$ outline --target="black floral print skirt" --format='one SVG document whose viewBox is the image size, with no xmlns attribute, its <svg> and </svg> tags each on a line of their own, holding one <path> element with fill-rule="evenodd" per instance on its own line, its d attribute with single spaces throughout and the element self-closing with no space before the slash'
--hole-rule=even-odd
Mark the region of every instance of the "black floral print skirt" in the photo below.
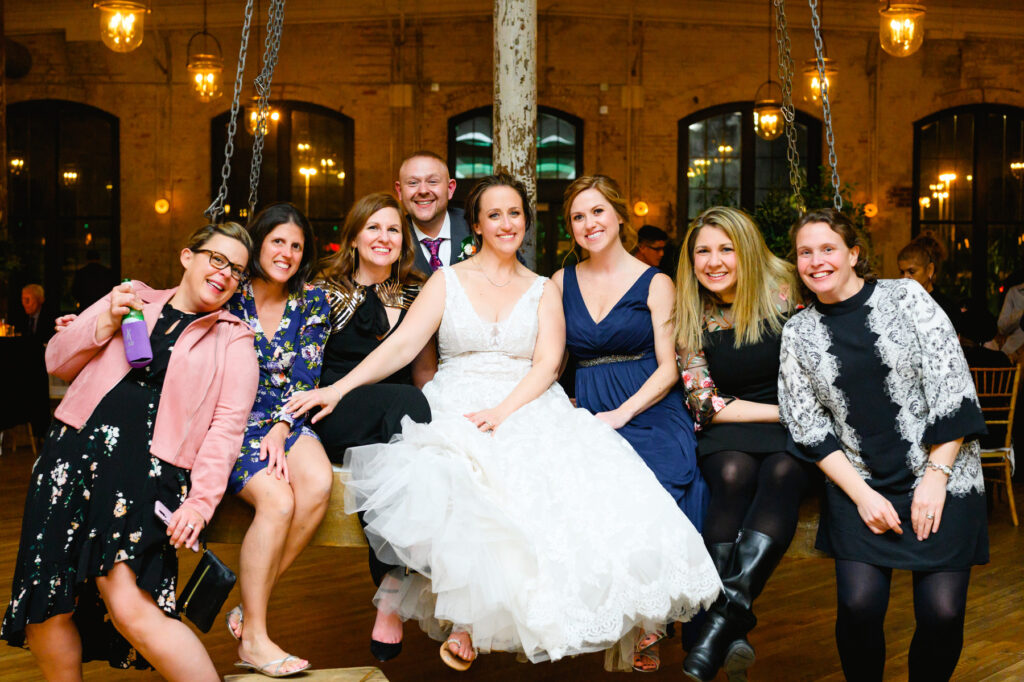
<svg viewBox="0 0 1024 682">
<path fill-rule="evenodd" d="M 59 614 L 71 613 L 82 637 L 83 660 L 108 660 L 113 667 L 147 669 L 151 665 L 115 630 L 95 585 L 95 577 L 104 576 L 118 561 L 127 564 L 137 576 L 137 583 L 168 616 L 177 618 L 175 598 L 178 564 L 174 548 L 169 544 L 164 524 L 154 513 L 157 499 L 173 511 L 185 500 L 190 484 L 188 471 L 163 462 L 148 453 L 160 394 L 158 388 L 137 378 L 133 372 L 108 393 L 81 431 L 55 420 L 33 471 L 25 506 L 19 551 L 13 581 L 11 602 L 4 617 L 0 637 L 13 646 L 25 646 L 25 627 Z"/>
</svg>

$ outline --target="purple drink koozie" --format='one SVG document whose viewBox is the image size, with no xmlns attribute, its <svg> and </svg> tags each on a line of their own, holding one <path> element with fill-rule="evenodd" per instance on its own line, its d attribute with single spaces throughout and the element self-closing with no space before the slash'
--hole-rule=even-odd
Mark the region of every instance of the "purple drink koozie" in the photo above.
<svg viewBox="0 0 1024 682">
<path fill-rule="evenodd" d="M 132 367 L 139 368 L 147 366 L 152 360 L 152 352 L 146 324 L 139 310 L 139 314 L 137 318 L 130 313 L 123 318 L 121 327 L 126 358 Z"/>
</svg>

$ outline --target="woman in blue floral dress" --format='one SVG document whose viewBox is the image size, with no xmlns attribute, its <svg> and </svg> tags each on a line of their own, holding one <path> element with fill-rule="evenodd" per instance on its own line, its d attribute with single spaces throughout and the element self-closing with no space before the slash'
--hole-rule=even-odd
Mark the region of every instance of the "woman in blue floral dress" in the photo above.
<svg viewBox="0 0 1024 682">
<path fill-rule="evenodd" d="M 302 417 L 294 418 L 282 409 L 294 392 L 314 389 L 319 379 L 324 345 L 328 332 L 328 305 L 323 291 L 307 283 L 316 263 L 315 237 L 306 218 L 292 205 L 278 202 L 263 209 L 248 227 L 254 243 L 251 279 L 243 284 L 226 308 L 248 323 L 253 330 L 260 369 L 259 386 L 239 456 L 229 480 L 228 489 L 254 507 L 254 517 L 240 548 L 241 605 L 230 611 L 226 620 L 232 635 L 239 639 L 239 666 L 277 675 L 297 672 L 309 666 L 308 661 L 290 655 L 271 640 L 267 632 L 267 606 L 273 585 L 308 543 L 326 512 L 333 477 L 331 465 L 317 436 Z"/>
</svg>

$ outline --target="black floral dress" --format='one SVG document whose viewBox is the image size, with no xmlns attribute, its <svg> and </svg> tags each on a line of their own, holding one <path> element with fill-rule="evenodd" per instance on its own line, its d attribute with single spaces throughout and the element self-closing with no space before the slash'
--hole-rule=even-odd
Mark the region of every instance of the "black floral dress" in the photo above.
<svg viewBox="0 0 1024 682">
<path fill-rule="evenodd" d="M 39 623 L 57 614 L 71 613 L 82 637 L 83 661 L 108 660 L 113 667 L 146 669 L 152 666 L 114 629 L 94 582 L 96 577 L 106 575 L 116 562 L 124 562 L 136 573 L 138 586 L 149 594 L 166 614 L 177 619 L 175 598 L 178 563 L 174 548 L 169 544 L 164 524 L 155 515 L 154 506 L 157 499 L 173 511 L 184 502 L 190 486 L 189 472 L 153 457 L 149 452 L 163 381 L 173 346 L 181 332 L 197 316 L 179 312 L 167 304 L 150 335 L 154 361 L 147 367 L 132 370 L 98 404 L 85 426 L 79 431 L 55 419 L 32 473 L 27 496 L 10 603 L 3 620 L 0 636 L 12 646 L 24 646 L 26 624 Z"/>
</svg>

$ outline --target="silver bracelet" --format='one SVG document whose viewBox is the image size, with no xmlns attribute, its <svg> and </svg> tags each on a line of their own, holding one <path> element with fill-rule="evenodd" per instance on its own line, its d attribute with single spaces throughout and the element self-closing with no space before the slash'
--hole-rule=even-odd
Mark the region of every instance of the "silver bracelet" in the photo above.
<svg viewBox="0 0 1024 682">
<path fill-rule="evenodd" d="M 948 477 L 950 477 L 953 475 L 953 471 L 951 467 L 928 460 L 925 467 L 936 470 L 944 474 Z"/>
<path fill-rule="evenodd" d="M 332 390 L 338 395 L 339 401 L 343 398 L 343 397 L 339 390 L 332 384 L 330 384 L 327 388 L 331 389 Z"/>
</svg>

